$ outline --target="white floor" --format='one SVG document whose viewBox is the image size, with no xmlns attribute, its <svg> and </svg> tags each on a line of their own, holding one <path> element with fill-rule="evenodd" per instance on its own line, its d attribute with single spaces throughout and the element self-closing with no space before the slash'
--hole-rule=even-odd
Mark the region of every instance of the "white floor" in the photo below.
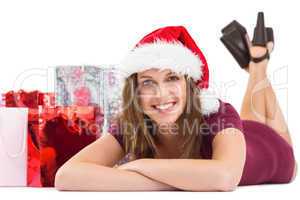
<svg viewBox="0 0 300 200">
<path fill-rule="evenodd" d="M 88 199 L 88 200 L 101 198 L 102 200 L 113 199 L 128 199 L 133 200 L 137 199 L 140 200 L 141 198 L 146 199 L 163 199 L 167 200 L 176 199 L 195 199 L 200 200 L 204 198 L 208 200 L 215 199 L 228 199 L 232 200 L 237 199 L 265 199 L 269 200 L 278 199 L 285 199 L 289 198 L 296 199 L 292 197 L 294 197 L 298 194 L 300 189 L 299 180 L 296 179 L 293 183 L 287 184 L 266 185 L 246 186 L 240 187 L 236 190 L 232 192 L 170 192 L 166 191 L 158 192 L 62 192 L 58 191 L 53 188 L 18 188 L 4 187 L 0 188 L 0 199 L 21 199 L 29 199 L 52 200 L 56 200 L 60 199 L 64 197 L 72 198 L 72 200 L 78 199 L 83 200 Z"/>
</svg>

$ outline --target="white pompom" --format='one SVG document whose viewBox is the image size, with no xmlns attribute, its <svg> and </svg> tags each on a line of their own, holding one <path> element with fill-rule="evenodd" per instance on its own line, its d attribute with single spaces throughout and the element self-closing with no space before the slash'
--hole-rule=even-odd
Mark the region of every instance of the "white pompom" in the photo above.
<svg viewBox="0 0 300 200">
<path fill-rule="evenodd" d="M 210 115 L 210 114 L 218 112 L 220 105 L 219 99 L 218 99 L 216 95 L 212 90 L 206 89 L 201 89 L 200 93 L 200 97 L 202 113 L 204 115 Z"/>
</svg>

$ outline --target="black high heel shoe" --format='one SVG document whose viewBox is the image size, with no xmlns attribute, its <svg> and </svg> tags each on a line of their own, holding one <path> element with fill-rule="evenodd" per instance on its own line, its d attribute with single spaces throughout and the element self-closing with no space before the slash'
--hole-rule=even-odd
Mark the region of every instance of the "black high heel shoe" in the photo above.
<svg viewBox="0 0 300 200">
<path fill-rule="evenodd" d="M 273 42 L 274 44 L 274 36 L 273 29 L 271 27 L 267 27 L 266 29 L 267 35 L 267 42 Z"/>
<path fill-rule="evenodd" d="M 248 44 L 246 37 L 247 32 L 245 28 L 241 24 L 234 20 L 234 21 L 229 24 L 221 30 L 223 35 L 220 39 L 225 46 L 229 51 L 238 63 L 240 67 L 244 69 L 248 67 L 250 60 L 257 63 L 265 59 L 270 57 L 268 50 L 262 57 L 255 58 L 251 57 Z M 273 42 L 274 46 L 274 40 L 273 29 L 270 27 L 265 28 L 264 23 L 264 17 L 262 12 L 259 12 L 258 14 L 256 27 L 254 31 L 254 36 L 252 42 L 253 46 L 261 46 L 266 47 L 268 42 Z"/>
<path fill-rule="evenodd" d="M 267 31 L 264 24 L 264 16 L 263 12 L 259 12 L 257 18 L 257 23 L 255 28 L 252 42 L 253 46 L 256 46 L 267 47 L 268 38 Z M 266 52 L 263 56 L 259 57 L 251 57 L 251 61 L 258 63 L 266 59 L 269 59 L 269 53 L 268 48 Z"/>
<path fill-rule="evenodd" d="M 271 50 L 272 51 L 268 53 L 271 53 L 273 51 L 275 43 L 274 42 L 274 36 L 273 29 L 271 27 L 267 27 L 266 29 L 267 33 L 267 40 L 268 44 L 270 42 L 272 42 L 272 46 L 273 45 Z"/>
<path fill-rule="evenodd" d="M 239 64 L 242 69 L 247 68 L 249 64 L 250 58 L 248 43 L 246 39 L 247 30 L 246 32 L 246 30 L 241 24 L 234 20 L 220 31 L 224 34 L 223 35 L 220 39 L 228 50 Z"/>
</svg>

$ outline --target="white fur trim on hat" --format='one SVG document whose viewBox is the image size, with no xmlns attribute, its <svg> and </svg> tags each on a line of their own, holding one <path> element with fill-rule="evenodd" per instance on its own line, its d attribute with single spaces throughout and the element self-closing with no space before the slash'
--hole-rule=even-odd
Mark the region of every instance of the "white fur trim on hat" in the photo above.
<svg viewBox="0 0 300 200">
<path fill-rule="evenodd" d="M 157 39 L 152 43 L 147 43 L 139 45 L 130 52 L 120 63 L 118 67 L 121 71 L 125 73 L 129 76 L 134 73 L 143 71 L 149 69 L 153 68 L 166 69 L 170 69 L 175 72 L 188 75 L 194 79 L 195 81 L 200 79 L 202 75 L 202 62 L 198 55 L 193 52 L 188 48 L 178 41 L 166 41 Z"/>
<path fill-rule="evenodd" d="M 209 115 L 215 113 L 219 111 L 220 104 L 219 100 L 216 95 L 212 90 L 208 89 L 201 89 L 200 91 L 200 95 L 201 111 L 203 115 Z"/>
<path fill-rule="evenodd" d="M 201 79 L 202 73 L 202 68 L 203 64 L 200 59 L 198 55 L 193 52 L 188 48 L 178 41 L 166 41 L 158 39 L 151 43 L 147 43 L 139 45 L 132 50 L 130 52 L 116 67 L 121 73 L 125 73 L 124 79 L 134 73 L 141 72 L 153 68 L 157 68 L 161 70 L 166 69 L 170 69 L 177 73 L 186 74 L 191 77 L 196 81 Z M 211 90 L 205 89 L 201 89 L 200 94 L 201 107 L 203 115 L 209 115 L 218 112 L 220 106 L 220 102 L 216 96 Z"/>
</svg>

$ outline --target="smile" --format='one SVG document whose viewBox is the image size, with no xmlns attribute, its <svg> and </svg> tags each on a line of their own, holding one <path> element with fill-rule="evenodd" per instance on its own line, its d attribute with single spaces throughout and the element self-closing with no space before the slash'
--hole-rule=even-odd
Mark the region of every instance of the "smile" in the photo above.
<svg viewBox="0 0 300 200">
<path fill-rule="evenodd" d="M 177 102 L 173 101 L 175 102 L 169 102 L 164 104 L 154 105 L 152 107 L 161 113 L 164 113 L 172 111 L 174 108 L 176 104 L 177 106 Z"/>
</svg>

